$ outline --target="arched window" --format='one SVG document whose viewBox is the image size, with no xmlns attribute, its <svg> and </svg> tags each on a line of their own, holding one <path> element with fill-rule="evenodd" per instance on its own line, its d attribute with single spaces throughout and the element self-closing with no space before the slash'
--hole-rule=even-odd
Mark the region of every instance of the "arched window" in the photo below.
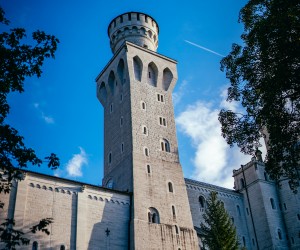
<svg viewBox="0 0 300 250">
<path fill-rule="evenodd" d="M 270 198 L 270 201 L 272 209 L 276 209 L 274 199 L 272 198 Z"/>
<path fill-rule="evenodd" d="M 38 242 L 36 241 L 34 241 L 32 246 L 32 250 L 38 250 Z"/>
<path fill-rule="evenodd" d="M 141 106 L 142 110 L 146 110 L 146 103 L 145 102 L 141 102 Z"/>
<path fill-rule="evenodd" d="M 142 128 L 143 132 L 143 134 L 146 135 L 148 135 L 148 131 L 146 126 L 143 126 L 143 130 Z"/>
<path fill-rule="evenodd" d="M 141 59 L 137 56 L 136 55 L 133 59 L 133 63 L 134 71 L 135 80 L 140 81 L 141 81 L 142 73 L 143 65 Z"/>
<path fill-rule="evenodd" d="M 156 209 L 152 207 L 148 208 L 148 222 L 151 223 L 155 223 L 159 224 L 160 222 L 159 214 L 157 210 L 158 209 Z"/>
<path fill-rule="evenodd" d="M 144 150 L 144 152 L 145 156 L 149 156 L 149 149 L 145 147 Z"/>
<path fill-rule="evenodd" d="M 158 70 L 156 66 L 152 61 L 151 63 L 149 63 L 148 67 L 148 71 L 147 80 L 148 84 L 149 84 L 155 87 L 157 86 L 157 80 Z"/>
<path fill-rule="evenodd" d="M 63 245 L 61 245 L 60 248 L 60 250 L 65 250 L 65 246 Z"/>
<path fill-rule="evenodd" d="M 205 198 L 203 196 L 199 196 L 199 202 L 200 208 L 205 208 Z"/>
<path fill-rule="evenodd" d="M 112 179 L 109 179 L 107 182 L 106 187 L 112 189 L 113 188 L 113 184 L 114 184 Z"/>
<path fill-rule="evenodd" d="M 241 187 L 241 188 L 245 188 L 245 182 L 243 178 L 240 179 Z"/>
<path fill-rule="evenodd" d="M 121 58 L 118 64 L 117 70 L 118 76 L 122 84 L 124 84 L 124 60 L 122 59 Z"/>
<path fill-rule="evenodd" d="M 282 234 L 280 229 L 277 230 L 278 238 L 280 240 L 282 240 Z"/>
<path fill-rule="evenodd" d="M 176 215 L 175 206 L 172 205 L 172 212 L 173 218 L 176 218 Z"/>
<path fill-rule="evenodd" d="M 161 150 L 166 152 L 170 152 L 170 145 L 168 141 L 169 140 L 163 139 L 161 141 Z"/>
<path fill-rule="evenodd" d="M 169 68 L 165 68 L 163 71 L 163 81 L 162 86 L 165 91 L 167 91 L 172 81 L 173 77 L 173 75 Z"/>
<path fill-rule="evenodd" d="M 114 94 L 114 88 L 115 80 L 115 76 L 113 71 L 111 71 L 109 75 L 108 82 L 109 87 L 112 94 Z"/>
<path fill-rule="evenodd" d="M 171 182 L 168 183 L 168 188 L 169 192 L 172 192 L 173 194 L 173 186 Z"/>
</svg>

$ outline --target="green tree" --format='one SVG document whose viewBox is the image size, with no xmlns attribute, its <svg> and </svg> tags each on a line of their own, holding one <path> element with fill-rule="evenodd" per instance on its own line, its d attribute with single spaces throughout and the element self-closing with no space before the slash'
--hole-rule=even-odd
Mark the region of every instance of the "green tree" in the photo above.
<svg viewBox="0 0 300 250">
<path fill-rule="evenodd" d="M 211 192 L 208 200 L 207 201 L 207 207 L 205 212 L 203 216 L 205 223 L 201 223 L 202 236 L 201 237 L 204 246 L 208 246 L 210 250 L 235 250 L 239 249 L 239 243 L 237 239 L 236 230 L 228 214 L 225 209 L 223 204 L 217 197 L 217 192 Z"/>
<path fill-rule="evenodd" d="M 243 45 L 233 44 L 231 53 L 221 61 L 221 70 L 225 71 L 231 85 L 228 89 L 228 96 L 227 101 L 236 101 L 241 103 L 244 111 L 240 113 L 236 113 L 231 110 L 221 110 L 219 117 L 222 127 L 222 135 L 230 146 L 237 144 L 243 153 L 254 155 L 257 146 L 261 146 L 259 142 L 260 138 L 269 137 L 267 144 L 266 170 L 274 180 L 289 179 L 291 187 L 296 190 L 299 185 L 300 142 L 300 82 L 300 4 L 299 0 L 250 0 L 240 11 L 239 19 L 244 25 L 244 31 L 242 35 Z"/>
<path fill-rule="evenodd" d="M 0 193 L 9 193 L 14 182 L 22 180 L 22 169 L 26 168 L 33 165 L 40 166 L 43 162 L 47 162 L 48 167 L 55 170 L 59 165 L 59 160 L 56 155 L 52 153 L 47 157 L 42 160 L 38 157 L 33 149 L 25 146 L 23 138 L 16 129 L 5 122 L 10 109 L 7 99 L 8 94 L 16 91 L 20 93 L 24 91 L 24 79 L 34 76 L 40 77 L 42 72 L 41 68 L 45 58 L 54 58 L 54 53 L 57 49 L 58 39 L 51 35 L 48 35 L 41 31 L 32 32 L 32 42 L 25 45 L 26 33 L 23 28 L 13 28 L 6 32 L 0 33 L 0 54 L 1 58 L 0 63 Z M 9 218 L 0 225 L 0 241 L 4 242 L 6 249 L 15 249 L 16 246 L 22 244 L 29 244 L 29 241 L 24 234 L 24 232 L 14 229 L 14 218 Z M 50 234 L 46 227 L 52 222 L 52 218 L 46 218 L 41 220 L 38 224 L 29 229 L 33 233 L 40 231 Z M 0 25 L 8 28 L 9 22 L 5 17 L 3 9 L 0 6 Z M 0 209 L 4 207 L 4 203 L 0 201 Z"/>
</svg>

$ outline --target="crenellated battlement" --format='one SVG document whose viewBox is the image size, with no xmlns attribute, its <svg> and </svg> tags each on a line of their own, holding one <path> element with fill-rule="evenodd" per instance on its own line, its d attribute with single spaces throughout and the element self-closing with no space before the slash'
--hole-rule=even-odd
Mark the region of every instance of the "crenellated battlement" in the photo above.
<svg viewBox="0 0 300 250">
<path fill-rule="evenodd" d="M 156 21 L 151 17 L 143 13 L 137 12 L 129 12 L 118 16 L 111 21 L 108 27 L 108 35 L 110 39 L 110 45 L 113 53 L 115 53 L 125 41 L 131 42 L 139 46 L 146 48 L 150 50 L 156 51 L 158 46 L 158 38 L 159 28 Z"/>
</svg>

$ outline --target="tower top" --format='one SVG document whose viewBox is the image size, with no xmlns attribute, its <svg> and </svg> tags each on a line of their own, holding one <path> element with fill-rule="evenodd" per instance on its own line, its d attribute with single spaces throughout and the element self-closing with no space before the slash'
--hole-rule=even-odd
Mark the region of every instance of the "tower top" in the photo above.
<svg viewBox="0 0 300 250">
<path fill-rule="evenodd" d="M 128 12 L 118 16 L 112 20 L 108 26 L 108 35 L 110 39 L 110 46 L 113 53 L 115 53 L 125 41 L 131 42 L 137 45 L 151 50 L 156 52 L 158 45 L 158 38 L 159 28 L 157 22 L 150 16 L 146 14 L 139 12 Z"/>
</svg>

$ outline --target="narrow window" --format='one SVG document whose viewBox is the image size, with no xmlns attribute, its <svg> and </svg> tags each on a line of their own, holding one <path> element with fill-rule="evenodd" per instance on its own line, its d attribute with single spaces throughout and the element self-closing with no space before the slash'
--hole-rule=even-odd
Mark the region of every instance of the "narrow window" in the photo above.
<svg viewBox="0 0 300 250">
<path fill-rule="evenodd" d="M 173 218 L 176 218 L 175 206 L 172 206 L 172 212 Z"/>
<path fill-rule="evenodd" d="M 148 75 L 148 77 L 151 78 L 151 72 L 149 70 Z"/>
<path fill-rule="evenodd" d="M 164 151 L 165 151 L 164 146 L 164 142 L 161 142 L 161 150 Z"/>
<path fill-rule="evenodd" d="M 144 102 L 142 102 L 142 109 L 145 110 L 146 110 L 146 103 Z"/>
<path fill-rule="evenodd" d="M 120 120 L 120 126 L 123 126 L 123 117 L 121 117 Z"/>
<path fill-rule="evenodd" d="M 245 188 L 245 183 L 243 178 L 240 179 L 241 187 L 244 188 Z"/>
<path fill-rule="evenodd" d="M 264 172 L 264 177 L 265 181 L 268 181 L 268 177 L 266 172 Z"/>
<path fill-rule="evenodd" d="M 128 20 L 131 21 L 131 13 L 128 13 Z"/>
<path fill-rule="evenodd" d="M 124 143 L 122 143 L 121 146 L 121 153 L 125 152 L 124 151 Z"/>
<path fill-rule="evenodd" d="M 169 192 L 172 192 L 173 194 L 173 186 L 171 182 L 169 182 L 168 185 Z"/>
<path fill-rule="evenodd" d="M 144 125 L 143 128 L 143 134 L 147 135 L 147 129 Z"/>
<path fill-rule="evenodd" d="M 159 102 L 160 100 L 160 94 L 157 94 L 157 98 Z"/>
<path fill-rule="evenodd" d="M 148 222 L 151 223 L 152 223 L 152 217 L 151 212 L 148 212 Z"/>
<path fill-rule="evenodd" d="M 239 216 L 241 216 L 240 208 L 238 204 L 237 207 L 237 208 Z"/>
<path fill-rule="evenodd" d="M 161 97 L 161 102 L 164 102 L 164 99 L 162 94 Z"/>
<path fill-rule="evenodd" d="M 109 153 L 108 161 L 110 165 L 112 161 L 112 153 Z"/>
<path fill-rule="evenodd" d="M 162 121 L 162 117 L 159 117 L 159 122 L 161 126 L 163 122 Z"/>
<path fill-rule="evenodd" d="M 270 198 L 270 201 L 272 209 L 275 209 L 275 203 L 273 199 L 274 198 Z"/>
<path fill-rule="evenodd" d="M 163 125 L 166 126 L 166 120 L 167 119 L 163 118 Z"/>
<path fill-rule="evenodd" d="M 175 228 L 176 234 L 179 234 L 179 231 L 177 225 L 175 225 Z"/>
<path fill-rule="evenodd" d="M 147 173 L 150 174 L 151 172 L 151 168 L 149 164 L 147 166 Z"/>
<path fill-rule="evenodd" d="M 200 208 L 205 208 L 205 198 L 203 196 L 199 196 L 199 202 Z"/>
<path fill-rule="evenodd" d="M 148 148 L 144 148 L 144 152 L 145 156 L 149 156 L 149 152 Z"/>
<path fill-rule="evenodd" d="M 277 232 L 278 234 L 278 239 L 281 240 L 282 240 L 282 236 L 281 231 L 279 228 Z"/>
<path fill-rule="evenodd" d="M 38 245 L 37 241 L 34 241 L 32 246 L 32 250 L 38 250 Z"/>
</svg>

